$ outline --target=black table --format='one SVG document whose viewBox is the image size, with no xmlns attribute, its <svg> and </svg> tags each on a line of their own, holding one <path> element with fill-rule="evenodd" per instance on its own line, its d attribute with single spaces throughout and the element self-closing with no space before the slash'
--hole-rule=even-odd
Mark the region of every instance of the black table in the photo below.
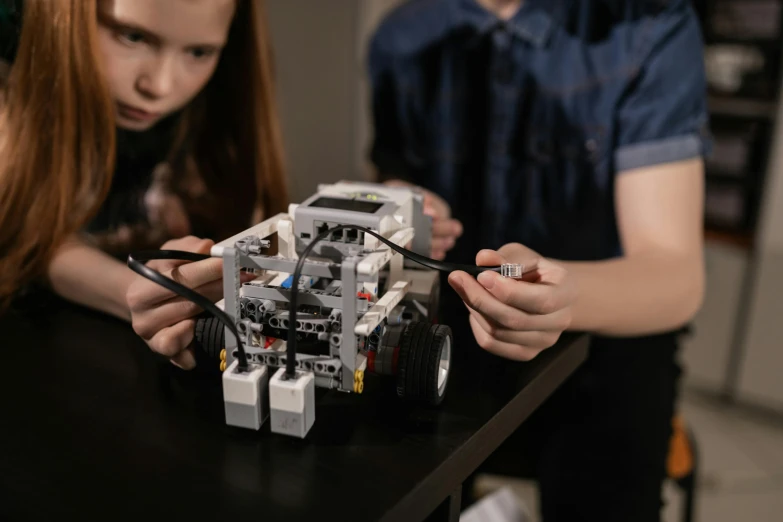
<svg viewBox="0 0 783 522">
<path fill-rule="evenodd" d="M 457 521 L 462 483 L 587 357 L 588 336 L 571 334 L 529 363 L 514 363 L 485 355 L 467 340 L 458 341 L 447 398 L 439 409 L 412 406 L 397 399 L 391 382 L 368 375 L 363 395 L 318 390 L 315 424 L 305 441 L 269 433 L 268 425 L 258 433 L 224 425 L 219 376 L 210 370 L 183 372 L 151 352 L 126 323 L 55 300 L 0 317 L 3 364 L 0 441 L 0 520 L 59 520 L 72 513 L 77 520 L 147 519 L 159 514 L 169 520 L 268 520 L 415 521 L 431 517 Z"/>
</svg>

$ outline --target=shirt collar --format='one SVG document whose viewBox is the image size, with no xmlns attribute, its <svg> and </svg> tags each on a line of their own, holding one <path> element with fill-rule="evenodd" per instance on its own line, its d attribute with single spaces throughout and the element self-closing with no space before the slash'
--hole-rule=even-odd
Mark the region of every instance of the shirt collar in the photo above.
<svg viewBox="0 0 783 522">
<path fill-rule="evenodd" d="M 558 0 L 524 0 L 522 7 L 506 24 L 509 30 L 518 37 L 529 42 L 538 47 L 545 45 L 554 27 L 556 17 L 562 7 L 562 2 Z M 486 33 L 503 24 L 502 20 L 484 8 L 475 0 L 453 0 L 457 22 L 461 25 L 470 25 L 480 34 Z"/>
</svg>

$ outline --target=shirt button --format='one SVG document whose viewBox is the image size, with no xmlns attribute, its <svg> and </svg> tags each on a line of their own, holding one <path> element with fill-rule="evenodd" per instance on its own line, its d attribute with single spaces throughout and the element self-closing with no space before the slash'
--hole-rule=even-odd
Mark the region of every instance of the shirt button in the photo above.
<svg viewBox="0 0 783 522">
<path fill-rule="evenodd" d="M 591 139 L 586 140 L 585 145 L 586 150 L 591 153 L 595 153 L 597 151 L 598 145 L 596 140 L 591 138 Z"/>
</svg>

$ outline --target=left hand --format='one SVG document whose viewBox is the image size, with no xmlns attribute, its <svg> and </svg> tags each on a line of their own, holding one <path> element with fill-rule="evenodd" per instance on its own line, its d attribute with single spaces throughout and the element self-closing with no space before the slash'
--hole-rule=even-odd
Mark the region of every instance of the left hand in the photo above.
<svg viewBox="0 0 783 522">
<path fill-rule="evenodd" d="M 476 262 L 477 266 L 494 266 L 506 263 L 519 263 L 524 265 L 526 273 L 522 281 L 502 277 L 499 273 L 487 271 L 482 273 L 475 279 L 464 272 L 456 271 L 449 274 L 449 282 L 463 300 L 470 312 L 470 323 L 477 342 L 482 348 L 499 356 L 514 360 L 528 361 L 556 343 L 562 333 L 570 327 L 572 318 L 571 307 L 576 298 L 576 286 L 564 267 L 542 257 L 535 252 L 518 243 L 509 243 L 497 251 L 483 250 L 477 254 Z"/>
</svg>

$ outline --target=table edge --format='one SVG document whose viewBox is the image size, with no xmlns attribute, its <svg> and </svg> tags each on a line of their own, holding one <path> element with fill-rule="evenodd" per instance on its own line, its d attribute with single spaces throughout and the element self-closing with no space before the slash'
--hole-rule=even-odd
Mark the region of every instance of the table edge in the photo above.
<svg viewBox="0 0 783 522">
<path fill-rule="evenodd" d="M 554 361 L 561 361 L 565 359 L 566 363 L 553 363 L 544 371 L 533 379 L 529 385 L 512 399 L 460 448 L 440 465 L 422 482 L 415 487 L 398 503 L 379 520 L 383 522 L 423 520 L 466 479 L 469 474 L 461 471 L 465 467 L 475 469 L 487 458 L 587 359 L 590 336 L 584 333 L 579 333 L 568 341 L 570 345 L 559 354 Z M 546 392 L 542 394 L 529 393 L 530 389 L 543 388 Z"/>
</svg>

